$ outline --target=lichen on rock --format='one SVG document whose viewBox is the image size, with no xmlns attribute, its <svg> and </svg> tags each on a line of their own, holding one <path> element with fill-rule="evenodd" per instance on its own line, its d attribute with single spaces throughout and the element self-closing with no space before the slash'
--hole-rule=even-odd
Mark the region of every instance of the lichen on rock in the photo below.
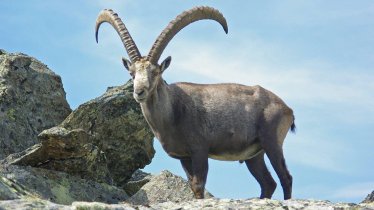
<svg viewBox="0 0 374 210">
<path fill-rule="evenodd" d="M 0 149 L 0 160 L 10 154 L 21 151 L 37 143 L 38 143 L 37 136 L 41 131 L 52 127 L 60 123 L 67 117 L 71 110 L 65 98 L 65 93 L 60 76 L 56 74 L 45 65 L 36 59 L 21 53 L 8 53 L 1 49 L 0 58 Z"/>
<path fill-rule="evenodd" d="M 127 199 L 129 197 L 124 190 L 104 183 L 99 183 L 91 180 L 87 180 L 61 172 L 27 166 L 19 166 L 11 165 L 0 168 L 0 179 L 8 180 L 11 184 L 6 185 L 8 190 L 7 196 L 8 195 L 12 196 L 12 199 L 29 198 L 37 198 L 51 201 L 55 203 L 69 205 L 75 201 L 96 201 L 108 203 L 118 203 Z M 5 200 L 9 200 L 9 198 L 5 198 Z M 14 193 L 9 193 L 10 190 Z M 0 190 L 1 188 L 1 182 L 0 183 Z M 14 186 L 20 186 L 17 188 Z"/>
<path fill-rule="evenodd" d="M 124 85 L 116 87 L 111 87 L 101 96 L 88 102 L 83 104 L 64 120 L 61 126 L 67 129 L 81 128 L 94 137 L 92 141 L 105 155 L 107 159 L 108 167 L 115 184 L 119 186 L 123 186 L 136 170 L 145 166 L 150 163 L 154 155 L 155 151 L 153 147 L 153 135 L 141 112 L 139 104 L 134 100 L 132 95 L 133 91 L 133 84 L 131 80 Z"/>
</svg>

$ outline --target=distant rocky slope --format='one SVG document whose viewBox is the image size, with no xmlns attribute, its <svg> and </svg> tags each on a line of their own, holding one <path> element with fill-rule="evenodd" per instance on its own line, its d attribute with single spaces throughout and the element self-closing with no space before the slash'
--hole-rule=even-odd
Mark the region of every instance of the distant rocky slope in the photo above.
<svg viewBox="0 0 374 210">
<path fill-rule="evenodd" d="M 364 203 L 373 203 L 374 201 L 374 191 L 371 192 L 371 193 L 367 195 L 367 197 L 361 202 Z"/>
<path fill-rule="evenodd" d="M 0 50 L 0 182 L 0 210 L 5 209 L 213 209 L 374 209 L 373 192 L 362 204 L 332 203 L 328 201 L 306 200 L 290 200 L 286 201 L 251 199 L 239 200 L 214 198 L 207 190 L 205 200 L 196 200 L 186 180 L 165 170 L 156 176 L 138 170 L 151 162 L 155 152 L 153 148 L 153 136 L 141 113 L 140 107 L 132 97 L 132 81 L 128 82 L 124 85 L 110 88 L 101 96 L 83 104 L 72 112 L 67 104 L 60 77 L 34 58 L 20 53 L 13 54 Z"/>
<path fill-rule="evenodd" d="M 60 76 L 57 75 L 45 65 L 36 59 L 21 53 L 8 53 L 0 49 L 0 149 L 0 159 L 15 152 L 19 152 L 38 142 L 37 135 L 45 129 L 50 128 L 62 122 L 71 111 L 71 110 L 65 98 L 65 93 Z"/>
</svg>

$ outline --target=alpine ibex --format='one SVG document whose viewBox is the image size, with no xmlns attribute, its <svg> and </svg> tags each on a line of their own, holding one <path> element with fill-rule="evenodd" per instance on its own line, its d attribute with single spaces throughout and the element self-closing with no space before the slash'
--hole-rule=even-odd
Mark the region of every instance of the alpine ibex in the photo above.
<svg viewBox="0 0 374 210">
<path fill-rule="evenodd" d="M 219 11 L 210 7 L 202 6 L 193 8 L 178 15 L 159 35 L 147 56 L 142 56 L 124 24 L 117 14 L 110 10 L 102 10 L 97 19 L 95 33 L 97 42 L 99 26 L 104 22 L 110 23 L 118 33 L 131 60 L 122 57 L 123 64 L 132 76 L 134 84 L 133 96 L 140 105 L 145 119 L 169 156 L 179 159 L 186 173 L 195 198 L 203 198 L 208 169 L 208 158 L 220 160 L 245 162 L 249 170 L 259 183 L 261 187 L 261 193 L 260 198 L 271 198 L 276 188 L 276 183 L 269 172 L 264 161 L 264 154 L 267 155 L 279 178 L 283 189 L 284 199 L 291 199 L 292 178 L 286 166 L 282 148 L 284 140 L 289 129 L 295 130 L 293 111 L 280 98 L 271 92 L 259 86 L 247 86 L 236 84 L 203 84 L 183 83 L 167 84 L 162 77 L 162 73 L 169 67 L 171 60 L 170 55 L 159 66 L 158 61 L 163 51 L 173 37 L 183 28 L 193 22 L 204 19 L 211 19 L 220 23 L 226 33 L 228 32 L 226 20 Z"/>
</svg>

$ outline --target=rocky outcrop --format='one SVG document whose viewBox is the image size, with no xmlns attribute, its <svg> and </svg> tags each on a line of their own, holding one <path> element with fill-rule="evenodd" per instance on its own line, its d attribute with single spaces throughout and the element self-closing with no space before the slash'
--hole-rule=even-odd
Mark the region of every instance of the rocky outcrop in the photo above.
<svg viewBox="0 0 374 210">
<path fill-rule="evenodd" d="M 126 191 L 129 196 L 131 196 L 138 192 L 141 188 L 142 187 L 152 179 L 152 177 L 154 176 L 149 173 L 144 172 L 140 170 L 137 170 L 127 182 L 124 186 L 124 190 Z"/>
<path fill-rule="evenodd" d="M 361 202 L 364 203 L 374 203 L 374 191 L 371 192 L 371 193 L 367 195 L 367 197 Z"/>
<path fill-rule="evenodd" d="M 33 199 L 27 198 L 29 199 L 23 199 L 0 201 L 0 209 L 5 210 L 21 209 L 24 210 L 35 209 L 42 210 L 40 209 L 47 210 L 75 210 L 76 208 L 69 206 L 62 205 L 53 203 L 47 200 Z"/>
<path fill-rule="evenodd" d="M 194 200 L 193 192 L 190 187 L 188 182 L 181 177 L 175 175 L 168 171 L 162 171 L 161 174 L 152 177 L 149 182 L 144 185 L 140 190 L 129 199 L 128 202 L 137 205 L 147 205 L 165 202 L 169 201 L 174 202 L 180 202 L 185 201 Z M 209 198 L 213 197 L 209 192 L 205 191 L 205 197 Z"/>
<path fill-rule="evenodd" d="M 0 168 L 0 200 L 8 200 L 32 198 L 36 198 L 50 201 L 55 203 L 68 205 L 75 201 L 97 201 L 107 203 L 117 203 L 126 200 L 128 197 L 125 191 L 116 187 L 104 183 L 100 183 L 89 180 L 82 179 L 62 172 L 52 171 L 50 170 L 25 166 L 9 166 Z"/>
<path fill-rule="evenodd" d="M 45 200 L 29 199 L 20 199 L 9 201 L 0 201 L 0 208 L 2 207 L 6 209 L 67 209 L 71 210 L 80 209 L 111 210 L 156 210 L 160 209 L 167 210 L 189 210 L 202 209 L 206 210 L 227 209 L 244 209 L 252 210 L 275 209 L 280 209 L 297 210 L 308 209 L 312 210 L 316 209 L 323 210 L 337 209 L 342 210 L 350 210 L 363 209 L 367 210 L 374 209 L 374 204 L 332 203 L 328 201 L 314 200 L 300 200 L 296 199 L 283 201 L 264 199 L 263 200 L 257 199 L 233 200 L 235 199 L 221 199 L 209 198 L 211 199 L 195 200 L 182 202 L 178 203 L 174 202 L 167 202 L 156 204 L 152 204 L 149 206 L 137 206 L 126 203 L 116 204 L 109 204 L 94 202 L 73 202 L 71 206 L 58 205 Z"/>
<path fill-rule="evenodd" d="M 62 122 L 71 111 L 71 110 L 65 98 L 65 92 L 60 77 L 53 72 L 45 65 L 36 59 L 21 53 L 14 54 L 5 52 L 4 50 L 0 50 L 0 149 L 0 160 L 10 154 L 21 151 L 37 143 L 37 135 L 45 129 L 50 128 Z"/>
<path fill-rule="evenodd" d="M 132 88 L 133 84 L 130 80 L 128 83 L 122 86 L 109 88 L 105 94 L 82 105 L 74 111 L 58 126 L 44 131 L 38 136 L 40 143 L 32 148 L 17 154 L 10 156 L 2 164 L 30 165 L 31 166 L 60 171 L 101 182 L 123 186 L 136 170 L 143 167 L 151 162 L 155 152 L 153 148 L 153 136 L 141 113 L 140 107 L 135 101 L 132 96 Z"/>
<path fill-rule="evenodd" d="M 373 208 L 374 206 L 366 205 L 361 205 L 345 203 L 333 203 L 328 201 L 314 200 L 307 200 L 295 199 L 283 201 L 266 199 L 247 199 L 243 200 L 227 199 L 218 199 L 210 198 L 212 199 L 196 200 L 178 203 L 168 202 L 152 205 L 150 206 L 154 209 L 179 209 L 183 210 L 204 209 L 208 210 L 223 209 L 259 209 L 287 209 L 291 210 L 295 209 L 337 209 L 341 210 L 350 209 Z"/>
<path fill-rule="evenodd" d="M 133 86 L 132 79 L 122 86 L 108 88 L 105 94 L 82 105 L 64 120 L 61 126 L 69 130 L 80 128 L 87 132 L 88 134 L 93 136 L 92 141 L 106 156 L 108 168 L 115 183 L 120 186 L 124 185 L 127 181 L 137 169 L 142 168 L 150 163 L 155 153 L 153 146 L 153 134 L 143 116 L 139 104 L 133 98 Z"/>
<path fill-rule="evenodd" d="M 0 162 L 4 165 L 19 165 L 30 166 L 49 169 L 66 172 L 74 175 L 78 175 L 82 178 L 89 179 L 95 181 L 111 184 L 112 180 L 107 165 L 106 157 L 102 151 L 89 140 L 91 136 L 81 129 L 70 130 L 60 127 L 56 127 L 43 131 L 39 136 L 40 143 L 33 146 L 22 152 L 13 154 L 8 157 L 4 160 Z"/>
<path fill-rule="evenodd" d="M 22 196 L 30 194 L 25 190 L 21 189 L 23 188 L 21 187 L 13 182 L 13 181 L 1 176 L 0 177 L 0 200 L 9 200 L 20 199 Z"/>
<path fill-rule="evenodd" d="M 139 200 L 143 202 L 134 203 L 134 199 L 140 197 L 136 194 L 129 199 L 124 191 L 113 186 L 77 178 L 69 175 L 65 173 L 29 167 L 19 166 L 10 166 L 5 169 L 1 167 L 0 174 L 0 209 L 96 209 L 100 210 L 119 209 L 129 210 L 138 209 L 146 210 L 163 209 L 179 209 L 183 210 L 204 209 L 212 210 L 219 209 L 332 209 L 337 209 L 341 210 L 350 209 L 374 209 L 374 202 L 357 204 L 349 203 L 333 203 L 328 201 L 316 200 L 307 200 L 295 199 L 283 201 L 266 199 L 219 199 L 215 198 L 199 199 L 193 199 L 192 194 L 185 180 L 164 170 L 160 175 L 154 176 L 138 171 L 131 179 L 141 180 L 150 179 L 141 189 L 138 193 L 143 189 L 146 193 L 142 192 L 142 195 L 146 195 L 146 200 Z"/>
</svg>

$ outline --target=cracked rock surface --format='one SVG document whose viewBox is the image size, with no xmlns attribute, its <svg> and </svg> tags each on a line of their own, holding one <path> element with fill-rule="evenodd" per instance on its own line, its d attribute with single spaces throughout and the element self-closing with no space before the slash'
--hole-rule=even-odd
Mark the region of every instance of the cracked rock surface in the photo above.
<svg viewBox="0 0 374 210">
<path fill-rule="evenodd" d="M 132 97 L 133 87 L 132 80 L 124 85 L 110 88 L 101 96 L 81 105 L 75 110 L 58 126 L 45 130 L 38 135 L 39 143 L 24 151 L 11 155 L 1 162 L 7 165 L 26 165 L 64 172 L 87 179 L 123 187 L 131 177 L 136 170 L 143 167 L 151 162 L 155 152 L 153 146 L 153 135 L 144 118 L 141 112 L 140 107 Z"/>
<path fill-rule="evenodd" d="M 106 159 L 107 167 L 114 184 L 118 186 L 123 186 L 131 177 L 134 172 L 138 169 L 143 168 L 150 163 L 155 153 L 153 146 L 153 134 L 143 116 L 139 105 L 133 97 L 133 86 L 132 79 L 125 84 L 120 86 L 108 88 L 106 92 L 101 96 L 81 105 L 75 110 L 64 120 L 60 126 L 66 128 L 67 130 L 82 129 L 90 136 L 89 141 L 98 148 L 98 151 L 103 153 Z"/>
<path fill-rule="evenodd" d="M 10 154 L 21 151 L 37 143 L 38 143 L 37 135 L 44 130 L 52 127 L 62 122 L 69 114 L 71 110 L 65 98 L 65 93 L 60 76 L 51 71 L 48 67 L 36 59 L 21 53 L 8 53 L 0 49 L 0 159 L 4 158 Z"/>
</svg>

